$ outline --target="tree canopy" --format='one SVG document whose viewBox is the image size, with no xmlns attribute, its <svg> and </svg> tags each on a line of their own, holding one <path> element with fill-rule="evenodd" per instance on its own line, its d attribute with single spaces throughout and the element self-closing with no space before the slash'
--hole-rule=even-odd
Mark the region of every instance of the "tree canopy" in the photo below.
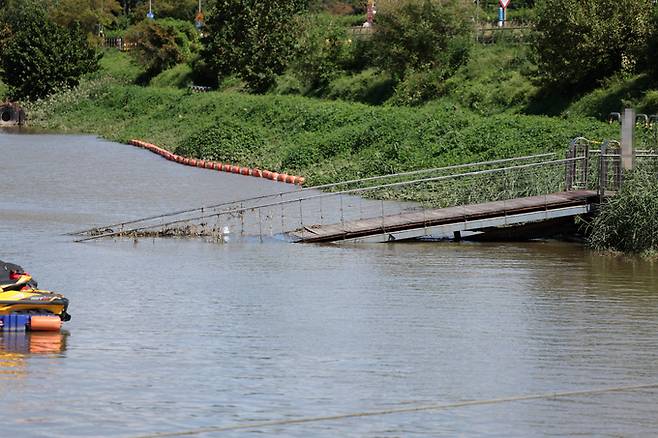
<svg viewBox="0 0 658 438">
<path fill-rule="evenodd" d="M 224 77 L 234 73 L 244 80 L 254 92 L 265 92 L 274 82 L 275 76 L 283 72 L 286 66 L 294 44 L 295 29 L 293 25 L 293 18 L 300 7 L 300 0 L 272 0 L 268 1 L 250 0 L 215 0 L 211 5 L 206 22 L 203 57 L 215 77 Z"/>
<path fill-rule="evenodd" d="M 50 20 L 40 5 L 31 0 L 11 0 L 12 6 L 0 11 L 0 28 L 3 32 L 0 36 L 0 74 L 4 83 L 9 86 L 11 97 L 21 99 L 32 99 L 45 97 L 60 88 L 76 86 L 82 75 L 97 69 L 99 56 L 93 48 L 89 46 L 86 34 L 77 23 L 67 28 L 58 25 Z"/>
<path fill-rule="evenodd" d="M 538 69 L 538 78 L 548 87 L 558 87 L 568 93 L 594 88 L 599 81 L 621 70 L 634 71 L 642 62 L 645 57 L 651 30 L 650 21 L 654 7 L 652 0 L 545 0 L 537 4 L 536 36 L 533 43 L 533 47 Z"/>
<path fill-rule="evenodd" d="M 50 18 L 56 23 L 62 26 L 68 27 L 77 22 L 85 32 L 96 33 L 100 30 L 99 25 L 105 27 L 111 26 L 116 20 L 117 15 L 122 11 L 120 3 L 116 0 L 60 0 L 56 2 L 52 2 L 48 9 Z"/>
</svg>

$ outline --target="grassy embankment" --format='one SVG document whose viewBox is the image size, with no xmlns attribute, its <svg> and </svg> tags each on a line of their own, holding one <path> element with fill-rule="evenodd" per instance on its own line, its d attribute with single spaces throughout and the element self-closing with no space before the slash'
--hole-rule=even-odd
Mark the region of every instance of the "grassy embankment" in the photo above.
<svg viewBox="0 0 658 438">
<path fill-rule="evenodd" d="M 488 89 L 496 80 L 496 72 L 482 67 L 476 61 L 459 73 L 464 77 L 471 75 L 470 85 L 455 78 L 451 95 L 421 107 L 371 106 L 359 103 L 323 100 L 297 96 L 256 96 L 228 90 L 199 94 L 171 87 L 139 86 L 130 84 L 141 71 L 123 54 L 110 50 L 103 59 L 101 72 L 83 82 L 77 89 L 59 94 L 29 107 L 31 125 L 62 131 L 92 133 L 113 140 L 124 142 L 132 138 L 145 139 L 181 154 L 307 176 L 310 184 L 480 160 L 493 159 L 546 151 L 563 151 L 572 138 L 582 135 L 593 138 L 615 137 L 618 129 L 589 117 L 554 117 L 522 115 L 515 110 L 523 106 L 528 84 L 513 85 L 522 80 L 514 72 L 495 92 Z M 483 101 L 491 111 L 477 108 Z M 504 107 L 513 108 L 506 111 L 496 110 Z M 153 81 L 168 82 L 159 77 Z"/>
</svg>

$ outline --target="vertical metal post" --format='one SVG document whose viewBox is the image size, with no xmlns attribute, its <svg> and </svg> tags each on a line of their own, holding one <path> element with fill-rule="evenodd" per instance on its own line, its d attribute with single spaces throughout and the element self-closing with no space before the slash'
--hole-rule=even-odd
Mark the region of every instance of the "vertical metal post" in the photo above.
<svg viewBox="0 0 658 438">
<path fill-rule="evenodd" d="M 575 174 L 575 161 L 566 161 L 565 178 L 565 190 L 568 191 L 572 190 L 574 184 Z M 569 148 L 567 151 L 566 159 L 569 160 L 573 159 L 575 156 L 575 146 L 577 139 L 574 139 L 570 144 Z"/>
<path fill-rule="evenodd" d="M 261 209 L 259 208 L 258 207 L 259 225 L 259 233 L 260 243 L 263 243 L 262 224 L 262 220 Z"/>
<path fill-rule="evenodd" d="M 588 186 L 589 156 L 589 143 L 586 143 L 584 147 L 583 156 L 581 175 L 582 187 L 580 188 L 587 190 Z"/>
<path fill-rule="evenodd" d="M 245 213 L 244 208 L 242 203 L 240 203 L 240 211 L 241 229 L 241 236 L 243 237 L 245 234 L 245 228 L 244 217 Z"/>
<path fill-rule="evenodd" d="M 344 230 L 344 218 L 343 201 L 343 197 L 341 193 L 339 196 L 340 209 L 341 223 L 341 224 L 343 227 Z"/>
<path fill-rule="evenodd" d="M 621 128 L 621 159 L 622 169 L 625 171 L 634 169 L 634 140 L 635 118 L 635 109 L 626 108 L 624 112 Z"/>
<path fill-rule="evenodd" d="M 601 146 L 599 160 L 599 176 L 598 189 L 599 201 L 601 204 L 605 195 L 605 191 L 607 180 L 607 157 L 606 157 L 608 141 L 605 141 Z"/>
<path fill-rule="evenodd" d="M 303 224 L 303 214 L 302 199 L 300 199 L 299 202 L 300 223 L 300 229 L 303 229 L 304 225 Z"/>
<path fill-rule="evenodd" d="M 281 215 L 281 231 L 283 234 L 286 230 L 285 229 L 285 218 L 284 209 L 283 198 L 283 194 L 280 194 Z"/>
</svg>

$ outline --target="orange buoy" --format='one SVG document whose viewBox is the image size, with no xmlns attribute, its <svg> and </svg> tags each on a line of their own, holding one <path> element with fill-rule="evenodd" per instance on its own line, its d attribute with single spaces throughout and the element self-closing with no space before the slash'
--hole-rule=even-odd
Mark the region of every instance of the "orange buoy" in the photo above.
<svg viewBox="0 0 658 438">
<path fill-rule="evenodd" d="M 171 152 L 154 144 L 132 138 L 129 143 L 135 146 L 143 148 L 159 155 L 168 160 L 183 164 L 212 170 L 221 171 L 248 176 L 265 178 L 270 180 L 292 184 L 303 185 L 305 181 L 305 177 L 291 175 L 253 168 L 243 167 L 235 165 L 213 161 L 184 157 Z"/>
<path fill-rule="evenodd" d="M 59 316 L 51 315 L 39 315 L 30 317 L 30 330 L 35 331 L 59 331 L 61 328 L 62 322 Z"/>
</svg>

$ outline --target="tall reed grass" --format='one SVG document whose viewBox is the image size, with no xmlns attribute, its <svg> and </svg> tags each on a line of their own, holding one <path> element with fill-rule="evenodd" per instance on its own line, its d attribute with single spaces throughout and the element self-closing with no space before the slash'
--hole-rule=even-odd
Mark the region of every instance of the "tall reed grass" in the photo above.
<svg viewBox="0 0 658 438">
<path fill-rule="evenodd" d="M 626 253 L 634 253 L 655 254 L 658 250 L 658 167 L 652 164 L 647 164 L 625 175 L 623 186 L 617 195 L 612 197 L 602 205 L 600 211 L 588 227 L 589 234 L 588 241 L 589 246 L 597 250 L 608 251 L 618 251 Z"/>
</svg>

